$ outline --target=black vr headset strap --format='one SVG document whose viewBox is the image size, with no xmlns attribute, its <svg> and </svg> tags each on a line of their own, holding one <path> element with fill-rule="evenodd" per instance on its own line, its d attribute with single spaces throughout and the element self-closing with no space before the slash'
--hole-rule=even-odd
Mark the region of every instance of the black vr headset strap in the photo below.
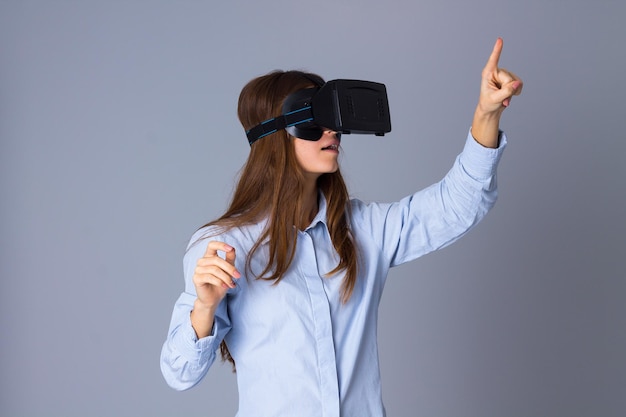
<svg viewBox="0 0 626 417">
<path fill-rule="evenodd" d="M 310 105 L 286 113 L 275 118 L 267 120 L 247 131 L 246 133 L 250 146 L 259 139 L 283 129 L 303 123 L 313 121 L 313 115 Z"/>
</svg>

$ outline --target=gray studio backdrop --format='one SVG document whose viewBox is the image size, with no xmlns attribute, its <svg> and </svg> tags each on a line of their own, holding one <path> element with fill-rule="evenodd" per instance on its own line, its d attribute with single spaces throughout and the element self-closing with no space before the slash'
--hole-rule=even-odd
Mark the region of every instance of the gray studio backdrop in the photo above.
<svg viewBox="0 0 626 417">
<path fill-rule="evenodd" d="M 366 200 L 393 201 L 441 178 L 463 146 L 477 97 L 481 70 L 498 35 L 505 41 L 501 65 L 518 73 L 525 81 L 524 92 L 504 115 L 502 126 L 511 138 L 499 170 L 500 200 L 485 222 L 454 246 L 392 271 L 382 302 L 379 333 L 384 395 L 389 416 L 623 416 L 626 412 L 626 202 L 625 133 L 626 5 L 622 0 L 526 1 L 359 1 L 355 0 L 283 1 L 0 1 L 0 182 L 1 190 L 0 415 L 10 417 L 53 416 L 234 416 L 237 402 L 236 381 L 228 366 L 216 365 L 200 385 L 185 393 L 172 392 L 161 378 L 158 362 L 172 307 L 183 286 L 181 260 L 187 240 L 196 228 L 223 211 L 238 171 L 247 155 L 248 146 L 235 115 L 239 90 L 249 79 L 274 69 L 306 69 L 331 78 L 358 78 L 383 82 L 388 86 L 394 131 L 386 137 L 345 137 L 342 165 L 353 195 Z"/>
</svg>

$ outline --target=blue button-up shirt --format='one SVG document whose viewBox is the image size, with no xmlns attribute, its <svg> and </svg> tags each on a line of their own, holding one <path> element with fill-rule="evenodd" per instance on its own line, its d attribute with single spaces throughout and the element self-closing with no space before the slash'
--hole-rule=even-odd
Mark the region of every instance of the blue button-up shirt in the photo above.
<svg viewBox="0 0 626 417">
<path fill-rule="evenodd" d="M 351 200 L 352 212 L 350 223 L 360 254 L 359 274 L 353 294 L 347 303 L 341 303 L 342 273 L 328 276 L 338 263 L 338 256 L 333 247 L 326 224 L 326 200 L 320 197 L 318 214 L 307 229 L 298 232 L 295 258 L 283 279 L 276 285 L 269 281 L 255 279 L 254 272 L 263 271 L 267 261 L 267 245 L 262 245 L 251 260 L 251 274 L 245 267 L 247 255 L 265 227 L 264 223 L 237 228 L 203 240 L 209 230 L 199 230 L 192 238 L 184 260 L 185 289 L 175 304 L 168 335 L 162 350 L 161 368 L 168 385 L 180 390 L 188 389 L 200 381 L 214 361 L 220 343 L 224 338 L 236 363 L 239 394 L 239 417 L 287 416 L 344 417 L 384 416 L 377 344 L 377 323 L 379 303 L 389 268 L 411 260 L 452 243 L 478 222 L 496 201 L 496 167 L 506 142 L 505 135 L 501 135 L 499 149 L 486 149 L 476 142 L 469 134 L 463 151 L 443 180 L 398 202 L 383 204 Z M 209 240 L 221 240 L 237 249 L 236 267 L 242 274 L 235 288 L 230 290 L 217 310 L 212 335 L 198 340 L 190 322 L 190 315 L 196 296 L 192 279 L 197 260 L 204 254 Z"/>
</svg>

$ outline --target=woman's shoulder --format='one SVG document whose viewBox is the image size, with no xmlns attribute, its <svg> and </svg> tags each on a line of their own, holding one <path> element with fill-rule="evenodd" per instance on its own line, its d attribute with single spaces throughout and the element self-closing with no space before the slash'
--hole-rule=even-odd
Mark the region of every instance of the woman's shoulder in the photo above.
<svg viewBox="0 0 626 417">
<path fill-rule="evenodd" d="M 383 210 L 383 211 L 388 209 L 388 207 L 394 204 L 398 204 L 400 202 L 392 202 L 392 203 L 372 201 L 367 201 L 356 198 L 351 198 L 349 202 L 350 211 L 353 217 L 357 217 L 370 214 L 372 212 Z"/>
<path fill-rule="evenodd" d="M 212 224 L 206 225 L 195 231 L 190 238 L 188 246 L 188 250 L 197 245 L 206 246 L 207 241 L 221 241 L 227 243 L 232 246 L 236 245 L 242 247 L 252 246 L 258 239 L 263 230 L 264 222 L 258 223 L 246 224 L 234 226 L 219 224 Z"/>
</svg>

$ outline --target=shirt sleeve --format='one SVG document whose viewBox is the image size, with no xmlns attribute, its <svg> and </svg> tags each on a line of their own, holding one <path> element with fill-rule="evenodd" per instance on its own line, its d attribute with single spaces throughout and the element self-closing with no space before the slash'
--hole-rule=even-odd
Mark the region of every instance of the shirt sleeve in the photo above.
<svg viewBox="0 0 626 417">
<path fill-rule="evenodd" d="M 230 329 L 230 322 L 227 312 L 227 296 L 223 300 L 215 314 L 214 324 L 211 335 L 198 339 L 192 326 L 190 316 L 196 297 L 195 289 L 192 279 L 197 261 L 205 253 L 208 240 L 205 239 L 191 244 L 184 258 L 185 291 L 180 295 L 174 307 L 167 337 L 161 351 L 160 364 L 162 373 L 169 386 L 177 390 L 186 390 L 197 384 L 206 374 L 216 357 L 216 353 L 223 338 Z M 195 235 L 191 242 L 196 242 Z"/>
<path fill-rule="evenodd" d="M 373 239 L 392 267 L 414 259 L 427 253 L 444 247 L 456 241 L 478 223 L 494 205 L 497 197 L 496 169 L 507 142 L 505 134 L 500 132 L 498 148 L 492 149 L 483 147 L 472 137 L 470 129 L 463 151 L 457 157 L 452 168 L 442 180 L 397 202 L 389 204 L 374 203 L 366 205 L 358 202 L 353 208 L 353 215 L 357 229 L 361 229 L 361 238 Z"/>
</svg>

